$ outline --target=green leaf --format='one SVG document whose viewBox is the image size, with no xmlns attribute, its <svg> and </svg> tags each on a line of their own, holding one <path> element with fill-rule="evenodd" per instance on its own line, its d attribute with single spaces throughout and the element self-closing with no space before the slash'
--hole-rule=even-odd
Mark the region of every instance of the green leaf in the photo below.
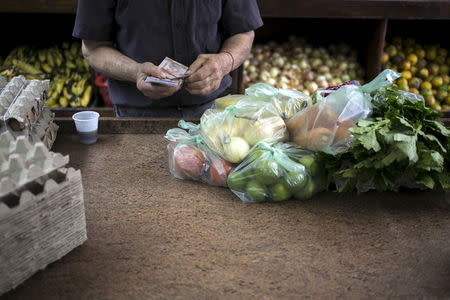
<svg viewBox="0 0 450 300">
<path fill-rule="evenodd" d="M 439 172 L 443 170 L 444 166 L 444 158 L 439 152 L 432 150 L 425 150 L 420 152 L 420 159 L 416 165 L 417 168 L 425 170 L 430 171 L 434 170 Z"/>
<path fill-rule="evenodd" d="M 435 120 L 429 121 L 431 120 L 426 120 L 425 123 L 435 128 L 443 135 L 447 137 L 450 137 L 450 129 L 449 129 L 445 126 L 439 121 Z"/>
<path fill-rule="evenodd" d="M 371 131 L 366 134 L 367 135 L 362 135 L 357 137 L 358 141 L 362 144 L 365 149 L 370 150 L 377 152 L 381 149 L 381 147 L 377 139 L 377 137 L 375 131 Z"/>
<path fill-rule="evenodd" d="M 415 127 L 409 122 L 404 118 L 402 117 L 398 117 L 396 118 L 399 122 L 399 123 L 406 127 L 411 129 L 413 132 L 415 129 Z"/>
<path fill-rule="evenodd" d="M 436 178 L 437 177 L 440 184 L 443 189 L 450 189 L 450 175 L 447 171 L 447 173 L 440 173 L 436 174 Z"/>
<path fill-rule="evenodd" d="M 425 134 L 424 132 L 420 131 L 419 130 L 419 135 L 426 139 L 428 141 L 432 143 L 435 143 L 445 154 L 447 151 L 436 136 L 429 134 Z"/>
<path fill-rule="evenodd" d="M 372 126 L 374 123 L 375 125 L 375 122 L 367 120 L 359 120 L 357 123 L 358 127 L 363 127 L 361 128 Z"/>
<path fill-rule="evenodd" d="M 395 147 L 407 156 L 410 162 L 410 163 L 414 163 L 418 161 L 418 156 L 416 144 L 417 140 L 417 136 L 412 136 L 401 134 L 395 133 L 397 134 L 394 134 Z"/>
<path fill-rule="evenodd" d="M 402 152 L 398 151 L 393 151 L 388 154 L 381 160 L 381 164 L 384 166 L 388 166 L 392 164 L 392 163 L 396 161 L 400 161 L 405 158 L 405 156 Z"/>
<path fill-rule="evenodd" d="M 421 184 L 429 189 L 434 189 L 435 185 L 435 181 L 433 179 L 430 175 L 423 175 L 419 177 L 416 182 L 419 184 Z"/>
</svg>

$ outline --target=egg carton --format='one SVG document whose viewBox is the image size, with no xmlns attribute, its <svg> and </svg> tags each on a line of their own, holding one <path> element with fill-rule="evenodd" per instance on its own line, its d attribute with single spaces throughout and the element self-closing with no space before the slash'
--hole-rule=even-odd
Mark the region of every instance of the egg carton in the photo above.
<svg viewBox="0 0 450 300">
<path fill-rule="evenodd" d="M 24 76 L 17 76 L 12 79 L 0 92 L 0 120 L 4 120 L 4 116 L 8 109 L 11 105 L 17 98 L 28 83 Z"/>
<path fill-rule="evenodd" d="M 47 92 L 49 88 L 49 80 L 31 80 L 15 100 L 10 105 L 3 117 L 6 127 L 14 133 L 22 134 L 24 130 L 31 131 L 31 127 L 35 124 L 39 118 L 47 98 Z"/>
<path fill-rule="evenodd" d="M 0 77 L 0 94 L 4 88 L 7 84 L 7 82 L 5 78 L 1 76 Z"/>
<path fill-rule="evenodd" d="M 71 251 L 82 244 L 87 240 L 86 225 L 83 192 L 81 174 L 79 170 L 60 168 L 49 178 L 31 190 L 24 191 L 18 195 L 9 195 L 0 199 L 0 295 L 16 287 L 38 271 L 45 268 L 49 264 L 58 260 Z"/>
<path fill-rule="evenodd" d="M 0 197 L 10 194 L 18 194 L 32 186 L 35 181 L 44 179 L 52 172 L 66 165 L 69 161 L 69 157 L 56 153 L 50 152 L 42 142 L 31 144 L 26 136 L 20 136 L 16 138 L 7 132 L 0 135 Z"/>
<path fill-rule="evenodd" d="M 46 145 L 48 149 L 51 149 L 56 137 L 59 126 L 54 123 L 54 115 L 49 108 L 45 107 L 42 112 L 41 116 L 36 125 L 32 128 L 30 136 L 30 140 L 34 143 L 41 141 Z"/>
</svg>

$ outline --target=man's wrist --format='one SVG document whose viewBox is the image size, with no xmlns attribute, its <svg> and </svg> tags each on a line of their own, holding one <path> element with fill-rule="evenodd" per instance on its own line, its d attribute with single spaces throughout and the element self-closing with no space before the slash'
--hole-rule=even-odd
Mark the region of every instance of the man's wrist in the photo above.
<svg viewBox="0 0 450 300">
<path fill-rule="evenodd" d="M 137 83 L 139 76 L 139 75 L 141 71 L 141 64 L 137 62 L 135 62 L 133 68 L 132 68 L 134 71 L 134 75 L 133 80 L 136 84 Z"/>
<path fill-rule="evenodd" d="M 232 72 L 230 71 L 233 71 L 233 60 L 229 53 L 227 52 L 223 52 L 223 51 L 217 54 L 220 55 L 222 64 L 222 70 L 224 75 L 225 75 Z"/>
</svg>

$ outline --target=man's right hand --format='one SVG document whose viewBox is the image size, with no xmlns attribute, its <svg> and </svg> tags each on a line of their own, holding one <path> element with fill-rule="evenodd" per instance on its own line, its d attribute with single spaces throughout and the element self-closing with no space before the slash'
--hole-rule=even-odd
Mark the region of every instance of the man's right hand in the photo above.
<svg viewBox="0 0 450 300">
<path fill-rule="evenodd" d="M 162 69 L 149 62 L 145 62 L 147 63 L 138 64 L 137 69 L 136 81 L 137 89 L 141 91 L 146 97 L 153 99 L 159 99 L 171 96 L 181 88 L 181 84 L 176 87 L 154 84 L 145 82 L 145 79 L 149 76 L 157 77 L 162 79 L 169 78 L 167 73 Z"/>
</svg>

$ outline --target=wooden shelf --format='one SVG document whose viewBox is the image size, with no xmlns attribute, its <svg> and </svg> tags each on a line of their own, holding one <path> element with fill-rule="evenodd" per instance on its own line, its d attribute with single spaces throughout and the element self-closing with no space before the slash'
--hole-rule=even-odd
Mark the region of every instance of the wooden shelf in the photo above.
<svg viewBox="0 0 450 300">
<path fill-rule="evenodd" d="M 77 0 L 1 0 L 0 5 L 0 13 L 67 13 L 72 14 L 76 12 Z"/>
<path fill-rule="evenodd" d="M 263 17 L 307 18 L 360 18 L 382 19 L 386 18 L 393 19 L 450 19 L 450 0 L 316 0 L 312 1 L 298 0 L 258 0 Z M 0 4 L 0 13 L 76 13 L 77 0 L 2 0 Z"/>
<path fill-rule="evenodd" d="M 264 17 L 290 18 L 332 18 L 383 19 L 450 19 L 450 1 L 446 0 L 318 0 L 310 1 L 288 0 L 258 0 L 259 6 Z"/>
</svg>

